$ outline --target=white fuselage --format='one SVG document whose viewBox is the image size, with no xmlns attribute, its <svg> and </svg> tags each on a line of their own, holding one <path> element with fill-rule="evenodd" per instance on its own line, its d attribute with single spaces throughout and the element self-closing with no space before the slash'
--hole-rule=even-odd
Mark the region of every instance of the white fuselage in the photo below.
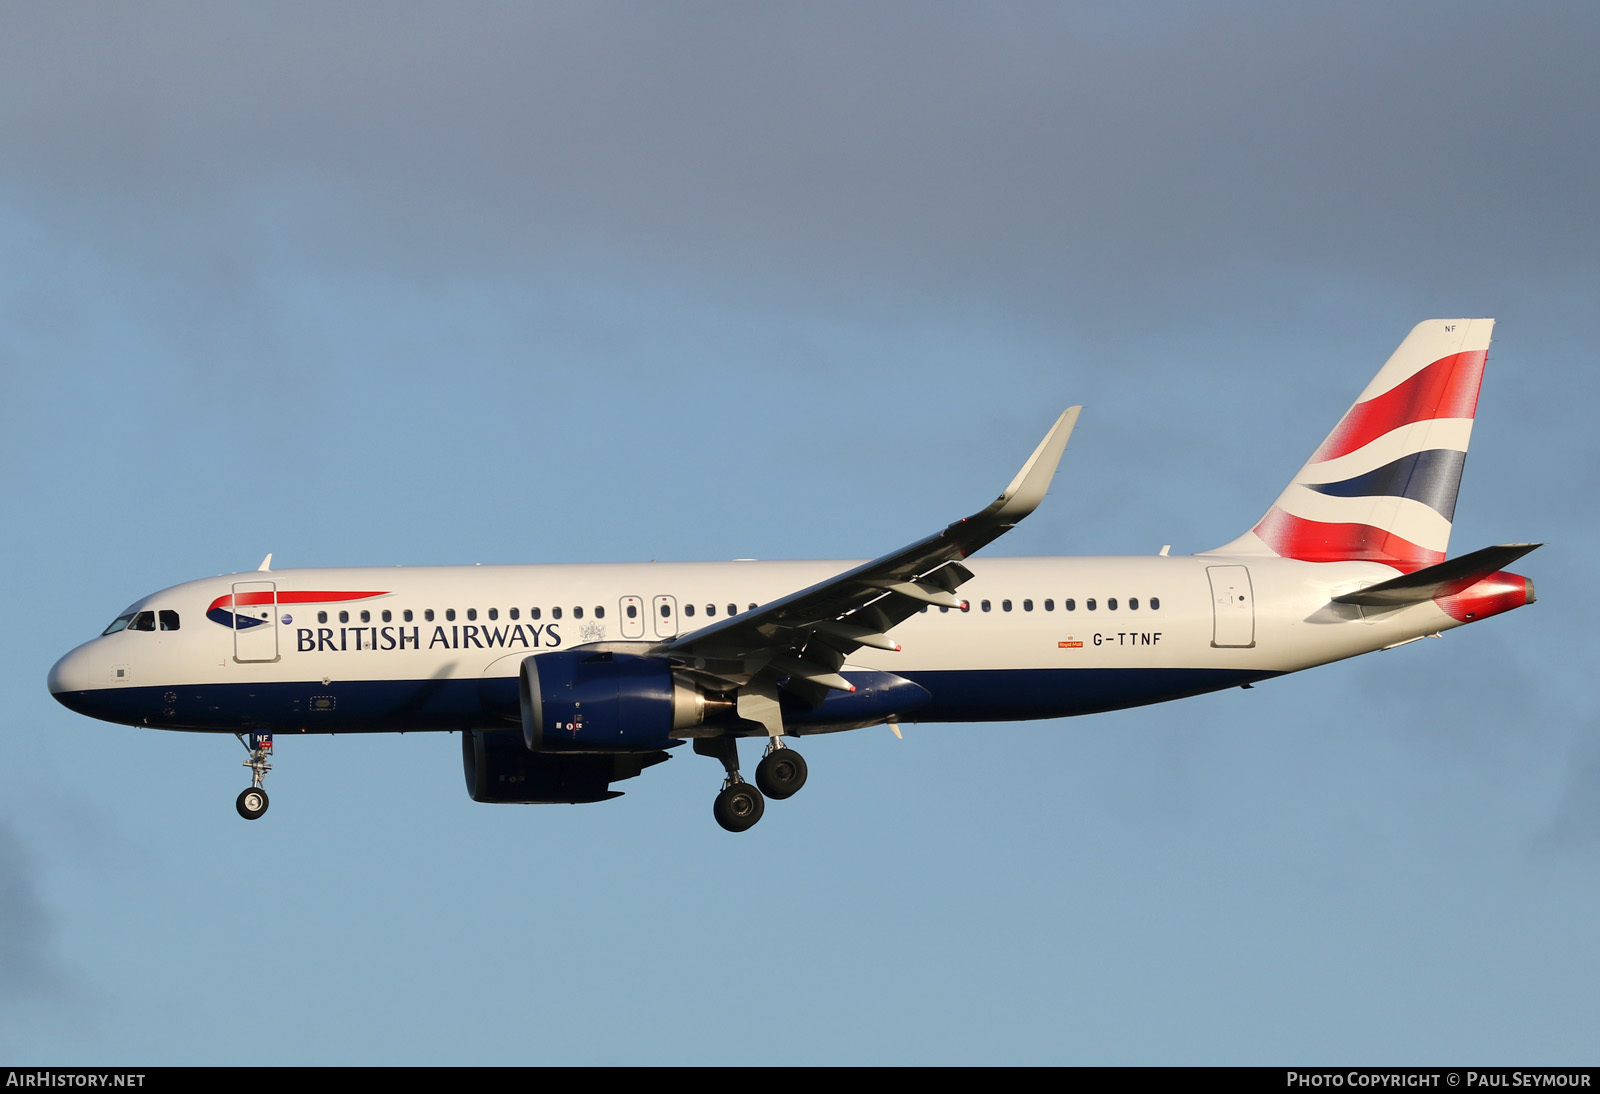
<svg viewBox="0 0 1600 1094">
<path fill-rule="evenodd" d="M 70 706 L 113 721 L 189 730 L 309 732 L 397 729 L 505 728 L 513 716 L 515 677 L 528 655 L 599 642 L 638 642 L 640 651 L 826 579 L 857 564 L 849 561 L 742 562 L 317 569 L 232 574 L 181 584 L 144 598 L 127 610 L 178 623 L 175 629 L 123 629 L 92 640 L 63 657 L 51 674 L 51 689 Z M 1142 704 L 1236 685 L 1390 646 L 1460 625 L 1431 601 L 1380 612 L 1330 602 L 1330 598 L 1396 576 L 1389 566 L 1363 562 L 1312 563 L 1276 558 L 1203 556 L 971 559 L 972 578 L 959 591 L 967 610 L 928 607 L 893 629 L 899 653 L 863 647 L 850 656 L 842 672 L 878 670 L 914 680 L 932 700 L 902 714 L 905 721 L 985 720 L 1059 716 Z"/>
</svg>

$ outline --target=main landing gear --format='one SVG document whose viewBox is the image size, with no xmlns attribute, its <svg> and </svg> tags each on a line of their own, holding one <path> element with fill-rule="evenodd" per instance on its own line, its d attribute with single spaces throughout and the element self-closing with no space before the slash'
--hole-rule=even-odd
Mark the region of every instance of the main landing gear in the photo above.
<svg viewBox="0 0 1600 1094">
<path fill-rule="evenodd" d="M 273 750 L 272 734 L 251 733 L 247 744 L 243 734 L 234 734 L 250 755 L 243 765 L 253 770 L 252 786 L 241 792 L 236 800 L 236 808 L 242 819 L 253 820 L 260 818 L 268 809 L 269 799 L 262 785 L 267 771 L 271 770 L 271 764 L 267 762 Z"/>
<path fill-rule="evenodd" d="M 776 800 L 782 800 L 792 796 L 804 786 L 808 773 L 806 762 L 800 754 L 782 743 L 782 738 L 772 737 L 756 772 L 756 783 L 765 795 Z"/>
<path fill-rule="evenodd" d="M 714 757 L 723 763 L 726 775 L 722 788 L 714 801 L 713 812 L 718 825 L 731 832 L 744 832 L 760 820 L 764 813 L 766 796 L 776 800 L 786 799 L 803 787 L 807 777 L 807 766 L 801 754 L 784 745 L 779 737 L 769 737 L 768 748 L 756 771 L 756 786 L 744 781 L 738 772 L 737 738 L 730 736 L 694 739 L 695 753 Z"/>
</svg>

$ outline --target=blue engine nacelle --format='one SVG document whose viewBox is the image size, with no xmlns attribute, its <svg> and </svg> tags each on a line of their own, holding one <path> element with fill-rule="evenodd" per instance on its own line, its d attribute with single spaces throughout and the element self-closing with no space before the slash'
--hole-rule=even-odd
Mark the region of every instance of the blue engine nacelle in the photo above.
<svg viewBox="0 0 1600 1094">
<path fill-rule="evenodd" d="M 469 796 L 476 802 L 538 804 L 597 802 L 620 796 L 622 792 L 610 789 L 612 783 L 636 776 L 644 769 L 671 758 L 665 751 L 605 754 L 553 754 L 529 752 L 515 728 L 501 731 L 465 730 L 462 734 L 464 772 Z"/>
<path fill-rule="evenodd" d="M 617 652 L 576 649 L 530 655 L 521 663 L 519 692 L 525 748 L 534 752 L 628 752 L 671 747 L 673 731 L 704 723 L 707 698 L 695 686 L 676 680 L 668 662 L 657 658 Z"/>
</svg>

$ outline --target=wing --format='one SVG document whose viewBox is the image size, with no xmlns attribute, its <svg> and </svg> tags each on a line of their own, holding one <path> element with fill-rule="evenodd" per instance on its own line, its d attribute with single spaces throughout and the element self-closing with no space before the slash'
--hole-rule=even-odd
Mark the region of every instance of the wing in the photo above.
<svg viewBox="0 0 1600 1094">
<path fill-rule="evenodd" d="M 829 689 L 855 690 L 838 672 L 848 655 L 863 646 L 899 650 L 887 632 L 927 605 L 961 607 L 954 591 L 973 575 L 960 561 L 999 537 L 1034 510 L 1045 495 L 1082 407 L 1065 410 L 1003 493 L 985 509 L 919 541 L 755 609 L 678 637 L 663 652 L 710 686 L 738 690 L 739 716 L 766 724 L 770 732 L 781 733 L 777 710 L 778 685 L 811 703 L 819 702 Z"/>
</svg>

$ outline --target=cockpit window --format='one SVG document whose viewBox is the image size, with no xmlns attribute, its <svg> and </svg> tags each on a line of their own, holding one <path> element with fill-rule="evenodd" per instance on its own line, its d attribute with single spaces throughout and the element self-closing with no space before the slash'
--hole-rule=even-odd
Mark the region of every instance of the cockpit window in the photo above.
<svg viewBox="0 0 1600 1094">
<path fill-rule="evenodd" d="M 177 612 L 170 610 L 159 610 L 159 626 L 161 631 L 175 631 L 179 629 L 179 617 Z"/>
<path fill-rule="evenodd" d="M 138 613 L 127 628 L 135 631 L 154 631 L 156 627 L 155 611 L 144 611 Z"/>
<path fill-rule="evenodd" d="M 130 612 L 116 618 L 102 633 L 102 635 L 109 635 L 125 629 L 134 619 L 135 613 Z"/>
</svg>

